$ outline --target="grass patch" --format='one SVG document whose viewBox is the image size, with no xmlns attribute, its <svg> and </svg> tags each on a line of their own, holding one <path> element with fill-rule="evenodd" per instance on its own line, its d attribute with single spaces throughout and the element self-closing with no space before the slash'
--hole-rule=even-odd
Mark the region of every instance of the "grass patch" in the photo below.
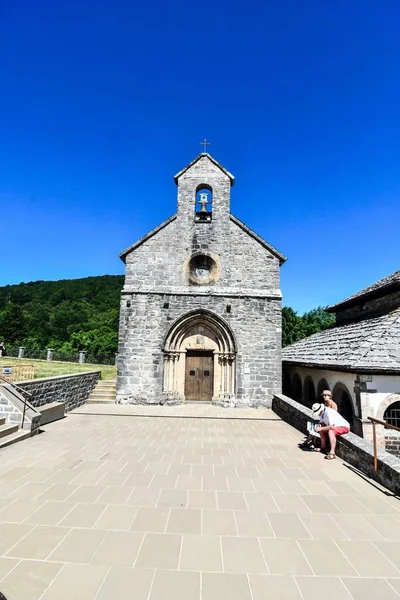
<svg viewBox="0 0 400 600">
<path fill-rule="evenodd" d="M 6 357 L 0 357 L 0 367 L 30 365 L 34 366 L 34 378 L 40 378 L 79 373 L 96 370 L 101 370 L 101 379 L 112 379 L 116 378 L 116 367 L 111 365 L 83 364 L 55 361 L 50 361 L 31 359 L 21 359 Z"/>
</svg>

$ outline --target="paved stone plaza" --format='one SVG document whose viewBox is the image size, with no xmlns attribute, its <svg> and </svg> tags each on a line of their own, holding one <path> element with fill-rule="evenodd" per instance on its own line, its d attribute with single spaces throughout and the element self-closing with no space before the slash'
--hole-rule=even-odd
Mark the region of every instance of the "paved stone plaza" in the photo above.
<svg viewBox="0 0 400 600">
<path fill-rule="evenodd" d="M 320 454 L 302 452 L 295 446 L 302 436 L 267 410 L 222 411 L 226 419 L 213 418 L 221 415 L 212 407 L 183 407 L 156 409 L 127 406 L 84 406 L 63 420 L 46 426 L 43 434 L 2 450 L 0 457 L 0 589 L 9 600 L 217 600 L 314 600 L 318 599 L 391 600 L 400 599 L 400 500 L 365 480 L 338 460 L 326 462 Z M 144 416 L 148 410 L 153 417 Z"/>
</svg>

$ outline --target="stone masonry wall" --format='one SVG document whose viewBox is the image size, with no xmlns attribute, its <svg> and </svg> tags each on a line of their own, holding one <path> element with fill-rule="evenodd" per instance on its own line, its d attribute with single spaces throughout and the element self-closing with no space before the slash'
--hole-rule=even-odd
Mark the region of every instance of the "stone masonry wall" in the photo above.
<svg viewBox="0 0 400 600">
<path fill-rule="evenodd" d="M 397 291 L 382 297 L 360 302 L 359 304 L 350 307 L 343 310 L 339 310 L 336 314 L 336 324 L 343 324 L 349 322 L 373 318 L 381 315 L 386 314 L 400 306 L 400 291 Z"/>
<path fill-rule="evenodd" d="M 20 428 L 23 424 L 23 430 L 30 430 L 32 435 L 38 432 L 40 424 L 40 414 L 20 392 L 10 384 L 5 383 L 0 385 L 0 417 L 4 418 L 7 425 L 18 425 Z M 24 420 L 22 424 L 22 419 L 25 408 Z"/>
<path fill-rule="evenodd" d="M 4 395 L 2 393 L 0 387 L 0 417 L 5 419 L 6 424 L 12 425 L 20 423 L 21 419 L 21 411 Z"/>
<path fill-rule="evenodd" d="M 400 457 L 400 432 L 386 430 L 388 431 L 385 436 L 385 450 L 390 453 L 396 456 Z"/>
<path fill-rule="evenodd" d="M 31 393 L 30 403 L 36 408 L 54 402 L 65 402 L 65 412 L 70 411 L 84 404 L 100 378 L 100 371 L 91 371 L 82 373 L 45 378 L 26 381 L 18 382 L 18 386 Z"/>
<path fill-rule="evenodd" d="M 118 373 L 119 399 L 132 393 L 148 403 L 160 403 L 163 381 L 163 349 L 164 340 L 172 324 L 189 311 L 198 308 L 207 309 L 223 317 L 232 330 L 237 342 L 238 352 L 236 363 L 236 406 L 270 406 L 273 394 L 281 392 L 281 334 L 280 330 L 281 304 L 279 300 L 271 300 L 259 298 L 229 298 L 223 297 L 144 295 L 131 295 L 131 306 L 123 311 L 126 324 L 120 337 Z M 231 313 L 225 312 L 228 302 L 231 306 Z M 163 308 L 167 299 L 169 307 Z M 121 365 L 121 355 L 125 359 Z"/>
</svg>

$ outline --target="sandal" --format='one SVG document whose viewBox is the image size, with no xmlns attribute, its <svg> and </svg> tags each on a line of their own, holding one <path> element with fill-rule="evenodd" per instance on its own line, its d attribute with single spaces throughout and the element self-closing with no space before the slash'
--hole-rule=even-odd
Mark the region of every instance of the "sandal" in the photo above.
<svg viewBox="0 0 400 600">
<path fill-rule="evenodd" d="M 336 455 L 334 454 L 329 453 L 329 455 L 328 453 L 325 457 L 326 460 L 331 460 L 336 459 Z"/>
<path fill-rule="evenodd" d="M 298 444 L 298 446 L 301 449 L 309 449 L 313 447 L 313 444 L 308 442 L 305 442 Z"/>
<path fill-rule="evenodd" d="M 315 451 L 318 452 L 322 453 L 323 454 L 328 454 L 328 450 L 324 448 L 315 448 Z"/>
</svg>

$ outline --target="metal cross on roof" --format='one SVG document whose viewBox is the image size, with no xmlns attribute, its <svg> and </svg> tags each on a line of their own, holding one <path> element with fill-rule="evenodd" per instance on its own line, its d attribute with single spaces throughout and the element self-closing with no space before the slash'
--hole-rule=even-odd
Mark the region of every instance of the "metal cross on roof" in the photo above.
<svg viewBox="0 0 400 600">
<path fill-rule="evenodd" d="M 209 143 L 205 138 L 204 141 L 199 144 L 202 145 L 203 145 L 203 152 L 206 153 L 207 149 L 207 145 L 211 145 L 210 141 Z"/>
</svg>

